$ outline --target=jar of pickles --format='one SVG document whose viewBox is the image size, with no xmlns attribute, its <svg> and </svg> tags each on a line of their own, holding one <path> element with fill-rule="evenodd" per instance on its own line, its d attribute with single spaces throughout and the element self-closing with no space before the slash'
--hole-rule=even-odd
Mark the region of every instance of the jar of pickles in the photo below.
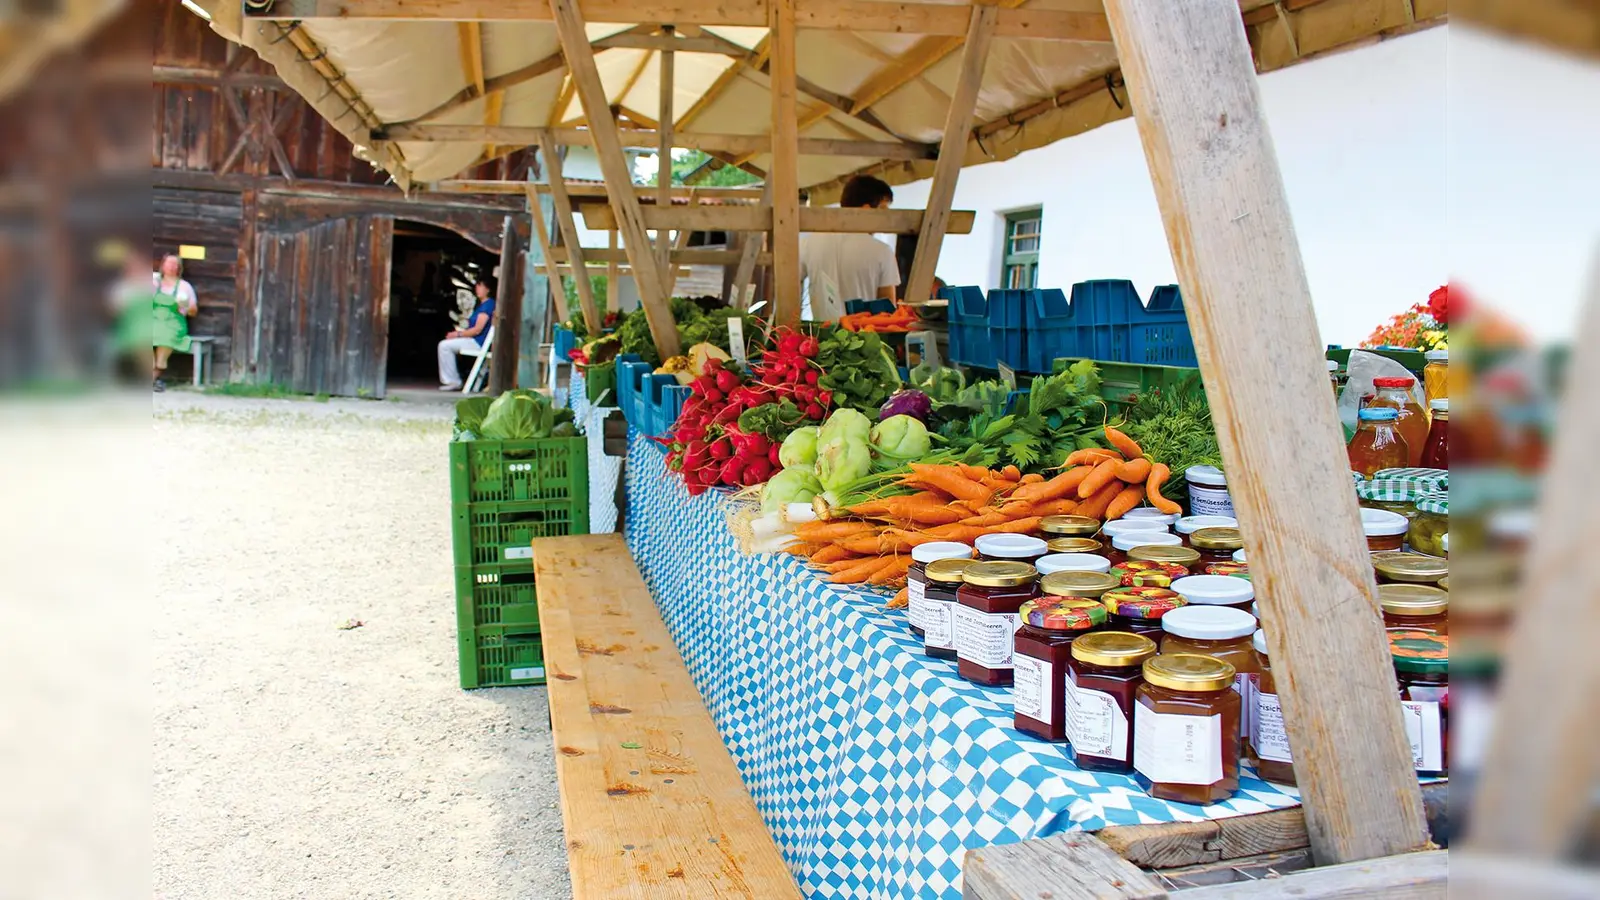
<svg viewBox="0 0 1600 900">
<path fill-rule="evenodd" d="M 963 576 L 963 582 L 957 593 L 958 604 L 953 611 L 954 641 L 960 676 L 975 683 L 994 686 L 1011 684 L 1013 680 L 1014 637 L 1019 625 L 1019 611 L 1023 603 L 1037 596 L 1037 573 L 1031 564 L 1014 561 L 981 561 L 967 564 Z"/>
<path fill-rule="evenodd" d="M 1066 537 L 1091 537 L 1099 532 L 1101 525 L 1099 520 L 1091 517 L 1067 515 L 1044 516 L 1040 521 L 1038 528 L 1039 533 L 1047 540 Z"/>
<path fill-rule="evenodd" d="M 1035 563 L 1035 567 L 1041 576 L 1066 571 L 1110 572 L 1111 564 L 1107 558 L 1099 555 L 1087 553 L 1051 553 L 1039 558 Z"/>
<path fill-rule="evenodd" d="M 1413 480 L 1401 479 L 1375 479 L 1361 482 L 1355 489 L 1361 508 L 1382 510 L 1403 516 L 1408 522 L 1416 515 L 1415 502 L 1431 489 Z"/>
<path fill-rule="evenodd" d="M 1411 521 L 1406 538 L 1413 551 L 1435 557 L 1444 557 L 1448 554 L 1441 540 L 1449 529 L 1448 506 L 1448 494 L 1434 493 L 1416 501 L 1416 515 Z"/>
<path fill-rule="evenodd" d="M 1418 467 L 1390 467 L 1379 470 L 1373 474 L 1372 479 L 1389 481 L 1398 480 L 1410 482 L 1418 489 L 1429 492 L 1447 491 L 1449 484 L 1449 469 L 1425 467 Z"/>
<path fill-rule="evenodd" d="M 1417 584 L 1436 585 L 1448 576 L 1449 566 L 1447 560 L 1419 553 L 1397 552 L 1373 554 L 1372 558 L 1378 584 Z"/>
<path fill-rule="evenodd" d="M 912 563 L 907 572 L 908 615 L 911 631 L 920 639 L 924 634 L 922 620 L 927 611 L 925 596 L 928 581 L 926 573 L 927 564 L 942 559 L 971 559 L 974 549 L 965 543 L 936 541 L 918 545 L 911 550 Z"/>
<path fill-rule="evenodd" d="M 1030 565 L 1048 552 L 1045 541 L 1027 535 L 1007 533 L 993 533 L 979 536 L 974 543 L 980 560 L 1021 562 Z"/>
<path fill-rule="evenodd" d="M 1105 573 L 1082 571 L 1061 571 L 1042 576 L 1039 581 L 1040 590 L 1044 593 L 1060 596 L 1084 597 L 1099 600 L 1107 592 L 1118 586 L 1117 580 Z"/>
<path fill-rule="evenodd" d="M 1064 682 L 1067 674 L 1071 646 L 1075 639 L 1106 623 L 1106 612 L 1100 604 L 1088 598 L 1045 595 L 1023 603 L 1019 610 L 1020 626 L 1014 637 L 1013 686 L 1014 728 L 1047 741 L 1067 741 L 1067 718 L 1063 710 Z"/>
<path fill-rule="evenodd" d="M 1230 562 L 1234 553 L 1244 548 L 1242 533 L 1238 528 L 1213 526 L 1196 530 L 1189 535 L 1189 546 L 1198 552 L 1200 563 Z"/>
<path fill-rule="evenodd" d="M 1157 655 L 1143 662 L 1144 684 L 1139 687 L 1134 711 L 1133 762 L 1136 778 L 1152 797 L 1181 803 L 1206 804 L 1226 799 L 1238 789 L 1241 748 L 1241 698 L 1231 688 L 1236 675 L 1232 666 L 1214 657 L 1186 653 Z"/>
<path fill-rule="evenodd" d="M 1449 593 L 1438 588 L 1420 584 L 1379 584 L 1378 591 L 1385 629 L 1392 631 L 1418 631 L 1441 635 L 1449 634 Z"/>
<path fill-rule="evenodd" d="M 1104 544 L 1098 540 L 1086 537 L 1064 537 L 1047 540 L 1047 549 L 1050 554 L 1075 553 L 1103 555 Z"/>
<path fill-rule="evenodd" d="M 1179 546 L 1182 542 L 1178 536 L 1164 531 L 1132 531 L 1113 538 L 1111 543 L 1113 548 L 1106 554 L 1114 566 L 1126 561 L 1128 552 L 1138 547 L 1157 546 Z"/>
<path fill-rule="evenodd" d="M 1096 631 L 1080 637 L 1072 643 L 1068 677 L 1064 682 L 1064 710 L 1067 717 L 1067 735 L 1072 744 L 1074 760 L 1080 769 L 1119 772 L 1131 771 L 1133 758 L 1132 723 L 1138 689 L 1143 683 L 1143 662 L 1157 654 L 1155 642 L 1145 637 L 1122 631 Z"/>
<path fill-rule="evenodd" d="M 1408 739 L 1411 745 L 1415 770 L 1422 776 L 1444 776 L 1448 773 L 1449 750 L 1449 637 L 1421 631 L 1391 631 L 1388 635 Z"/>
<path fill-rule="evenodd" d="M 1117 587 L 1104 593 L 1101 599 L 1110 615 L 1109 627 L 1114 630 L 1127 631 L 1146 636 L 1159 644 L 1164 636 L 1161 620 L 1167 614 L 1187 605 L 1188 601 L 1170 589 L 1157 587 Z"/>
</svg>

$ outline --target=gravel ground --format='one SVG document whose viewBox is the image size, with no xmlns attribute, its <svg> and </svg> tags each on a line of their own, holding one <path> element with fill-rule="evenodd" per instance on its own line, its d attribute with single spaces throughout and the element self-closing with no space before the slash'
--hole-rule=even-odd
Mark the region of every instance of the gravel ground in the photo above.
<svg viewBox="0 0 1600 900">
<path fill-rule="evenodd" d="M 161 898 L 558 898 L 570 895 L 544 688 L 461 691 L 458 682 L 446 455 L 449 407 L 446 403 L 243 399 L 171 392 L 156 397 L 154 436 L 163 496 L 192 498 L 168 508 L 155 569 L 159 613 L 154 624 L 154 896 Z"/>
</svg>

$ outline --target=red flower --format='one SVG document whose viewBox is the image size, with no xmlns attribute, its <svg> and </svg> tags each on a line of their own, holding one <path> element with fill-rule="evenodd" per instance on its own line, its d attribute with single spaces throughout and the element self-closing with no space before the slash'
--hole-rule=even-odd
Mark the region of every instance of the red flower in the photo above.
<svg viewBox="0 0 1600 900">
<path fill-rule="evenodd" d="M 1448 284 L 1438 288 L 1429 295 L 1428 310 L 1434 320 L 1443 326 L 1447 326 L 1449 322 L 1450 305 L 1449 300 L 1449 288 Z"/>
</svg>

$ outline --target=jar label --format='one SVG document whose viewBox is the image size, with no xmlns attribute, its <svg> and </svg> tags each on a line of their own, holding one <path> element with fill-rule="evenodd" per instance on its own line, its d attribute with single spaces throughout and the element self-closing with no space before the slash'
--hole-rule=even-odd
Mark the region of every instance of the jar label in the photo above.
<svg viewBox="0 0 1600 900">
<path fill-rule="evenodd" d="M 908 617 L 912 627 L 922 629 L 926 628 L 924 621 L 927 616 L 925 587 L 925 583 L 912 579 L 907 579 Z"/>
<path fill-rule="evenodd" d="M 1247 739 L 1251 733 L 1254 705 L 1253 698 L 1255 691 L 1255 683 L 1258 676 L 1252 673 L 1237 673 L 1232 690 L 1241 698 L 1240 739 Z"/>
<path fill-rule="evenodd" d="M 1055 680 L 1054 666 L 1051 662 L 1034 658 L 1024 654 L 1014 654 L 1013 661 L 1014 673 L 1013 696 L 1015 713 L 1041 722 L 1047 725 L 1053 725 L 1053 684 Z"/>
<path fill-rule="evenodd" d="M 1212 785 L 1223 778 L 1223 740 L 1221 715 L 1201 716 L 1156 713 L 1143 703 L 1136 703 L 1134 722 L 1134 768 L 1152 782 L 1181 784 Z"/>
<path fill-rule="evenodd" d="M 955 650 L 953 639 L 953 613 L 958 604 L 954 602 L 924 599 L 925 608 L 920 627 L 924 629 L 924 649 Z"/>
<path fill-rule="evenodd" d="M 1443 738 L 1439 702 L 1404 700 L 1401 703 L 1406 731 L 1413 757 L 1414 768 L 1419 771 L 1443 771 Z"/>
<path fill-rule="evenodd" d="M 954 645 L 959 659 L 990 669 L 1012 669 L 1015 633 L 1019 626 L 1019 616 L 1015 613 L 985 613 L 961 604 L 954 604 Z"/>
<path fill-rule="evenodd" d="M 1290 763 L 1292 759 L 1278 694 L 1255 691 L 1255 715 L 1252 721 L 1251 743 L 1259 759 L 1268 761 Z"/>
<path fill-rule="evenodd" d="M 1190 482 L 1188 486 L 1190 498 L 1190 515 L 1213 515 L 1229 517 L 1236 517 L 1229 491 L 1225 488 L 1203 487 Z"/>
<path fill-rule="evenodd" d="M 1065 686 L 1064 701 L 1067 731 L 1075 753 L 1108 758 L 1126 758 L 1129 725 L 1126 716 L 1113 696 L 1105 692 L 1081 688 L 1068 679 Z"/>
</svg>

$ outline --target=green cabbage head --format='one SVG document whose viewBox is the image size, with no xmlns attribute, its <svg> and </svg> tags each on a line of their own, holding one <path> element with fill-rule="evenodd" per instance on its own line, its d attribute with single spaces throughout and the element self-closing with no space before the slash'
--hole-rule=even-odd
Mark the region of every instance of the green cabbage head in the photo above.
<svg viewBox="0 0 1600 900">
<path fill-rule="evenodd" d="M 780 510 L 788 503 L 808 503 L 823 490 L 809 464 L 801 466 L 792 466 L 784 469 L 771 478 L 763 487 L 761 507 L 764 514 Z"/>
<path fill-rule="evenodd" d="M 783 442 L 780 448 L 780 464 L 785 467 L 804 466 L 809 467 L 814 465 L 816 461 L 819 428 L 815 426 L 806 426 L 795 430 Z"/>
<path fill-rule="evenodd" d="M 874 448 L 881 454 L 901 461 L 923 459 L 931 450 L 931 440 L 923 422 L 909 415 L 896 415 L 882 421 L 872 429 L 870 437 Z"/>
<path fill-rule="evenodd" d="M 841 441 L 850 441 L 864 446 L 869 439 L 873 421 L 859 411 L 848 408 L 841 408 L 834 411 L 820 428 L 818 436 L 819 456 L 823 449 Z"/>
</svg>

